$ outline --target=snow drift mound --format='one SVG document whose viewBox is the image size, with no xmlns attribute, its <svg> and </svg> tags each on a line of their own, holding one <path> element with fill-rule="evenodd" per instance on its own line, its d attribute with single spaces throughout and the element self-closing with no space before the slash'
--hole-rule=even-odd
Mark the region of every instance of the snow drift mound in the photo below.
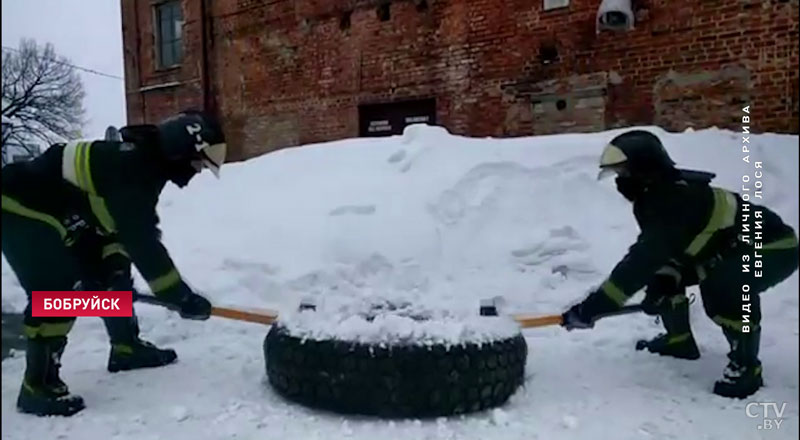
<svg viewBox="0 0 800 440">
<path fill-rule="evenodd" d="M 613 181 L 594 181 L 598 157 L 605 143 L 624 130 L 508 139 L 478 139 L 450 135 L 439 129 L 413 125 L 403 137 L 354 139 L 283 150 L 223 167 L 220 181 L 205 172 L 182 191 L 169 185 L 158 206 L 166 244 L 184 278 L 214 303 L 293 310 L 302 296 L 330 296 L 404 298 L 429 308 L 475 314 L 480 300 L 502 294 L 510 312 L 557 313 L 586 294 L 622 256 L 638 232 L 629 205 L 615 190 Z M 592 331 L 566 333 L 554 328 L 531 331 L 524 335 L 540 355 L 531 357 L 526 369 L 531 378 L 503 408 L 487 414 L 428 423 L 388 423 L 322 416 L 288 405 L 258 384 L 265 372 L 260 352 L 264 327 L 216 319 L 199 323 L 180 320 L 173 312 L 137 305 L 143 338 L 176 348 L 182 362 L 172 367 L 110 378 L 103 374 L 109 345 L 100 319 L 79 319 L 71 333 L 62 368 L 72 390 L 87 396 L 91 407 L 78 419 L 33 420 L 13 411 L 25 360 L 17 356 L 3 361 L 3 437 L 8 439 L 49 438 L 64 432 L 67 438 L 160 438 L 172 436 L 200 439 L 257 437 L 267 430 L 283 438 L 420 438 L 507 439 L 642 438 L 735 438 L 758 433 L 755 419 L 745 417 L 745 402 L 722 401 L 707 390 L 725 366 L 726 343 L 717 326 L 706 318 L 699 300 L 692 307 L 692 325 L 704 356 L 698 362 L 674 362 L 633 352 L 635 340 L 662 330 L 645 316 L 609 320 Z M 763 134 L 750 136 L 751 163 L 743 163 L 741 134 L 716 129 L 671 134 L 654 127 L 643 127 L 659 135 L 678 166 L 717 172 L 716 185 L 741 192 L 743 173 L 753 174 L 753 160 L 763 161 L 763 202 L 798 230 L 798 136 Z M 789 402 L 781 430 L 791 439 L 798 435 L 798 275 L 764 294 L 763 364 L 769 385 L 759 392 L 758 401 Z M 22 310 L 26 298 L 3 258 L 3 311 Z M 461 332 L 444 332 L 428 339 L 441 341 L 461 339 Z"/>
<path fill-rule="evenodd" d="M 500 294 L 509 297 L 511 308 L 549 313 L 584 294 L 590 285 L 600 282 L 636 236 L 636 226 L 628 203 L 616 193 L 613 182 L 595 180 L 598 156 L 605 143 L 625 129 L 589 134 L 572 134 L 509 139 L 481 139 L 453 136 L 440 127 L 411 125 L 402 136 L 376 139 L 354 139 L 282 150 L 243 162 L 227 164 L 219 181 L 204 172 L 183 191 L 168 185 L 158 206 L 165 241 L 180 271 L 194 287 L 220 303 L 238 303 L 262 307 L 285 306 L 292 310 L 301 295 L 342 290 L 367 294 L 388 288 L 447 309 L 458 303 L 476 304 L 482 299 Z M 740 134 L 712 129 L 675 135 L 654 127 L 642 127 L 659 135 L 678 166 L 715 171 L 717 185 L 740 192 L 743 173 L 752 173 L 753 165 L 742 161 Z M 797 200 L 798 178 L 796 136 L 751 135 L 752 160 L 764 161 L 764 203 L 779 212 L 790 225 L 798 225 Z M 21 310 L 26 299 L 13 276 L 3 276 L 3 308 Z M 3 275 L 11 274 L 3 259 Z"/>
</svg>

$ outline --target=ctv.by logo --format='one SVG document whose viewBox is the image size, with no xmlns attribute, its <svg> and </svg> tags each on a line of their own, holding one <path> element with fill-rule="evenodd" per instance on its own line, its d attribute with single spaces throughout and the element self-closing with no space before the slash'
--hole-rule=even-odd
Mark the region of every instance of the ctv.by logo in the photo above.
<svg viewBox="0 0 800 440">
<path fill-rule="evenodd" d="M 782 416 L 786 407 L 786 402 L 780 404 L 773 402 L 751 402 L 746 405 L 745 411 L 746 410 L 747 417 L 754 418 L 762 417 L 762 423 L 757 426 L 758 429 L 769 430 L 779 430 L 781 424 L 784 420 Z M 774 418 L 770 416 L 774 414 Z"/>
</svg>

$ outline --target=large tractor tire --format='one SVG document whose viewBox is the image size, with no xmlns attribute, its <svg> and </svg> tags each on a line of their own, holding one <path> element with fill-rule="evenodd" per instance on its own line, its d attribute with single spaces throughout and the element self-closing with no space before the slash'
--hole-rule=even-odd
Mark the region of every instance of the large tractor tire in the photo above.
<svg viewBox="0 0 800 440">
<path fill-rule="evenodd" d="M 522 334 L 487 342 L 452 345 L 438 344 L 404 344 L 370 343 L 332 339 L 316 340 L 307 336 L 294 335 L 279 323 L 272 327 L 264 342 L 267 375 L 271 386 L 284 397 L 307 406 L 341 413 L 371 415 L 386 417 L 421 418 L 447 416 L 483 410 L 504 404 L 523 382 L 528 347 Z"/>
</svg>

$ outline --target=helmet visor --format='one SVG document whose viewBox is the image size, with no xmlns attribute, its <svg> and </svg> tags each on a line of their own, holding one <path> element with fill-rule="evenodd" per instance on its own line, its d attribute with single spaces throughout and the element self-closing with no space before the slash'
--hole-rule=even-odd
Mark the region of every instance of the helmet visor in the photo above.
<svg viewBox="0 0 800 440">
<path fill-rule="evenodd" d="M 598 173 L 597 180 L 601 180 L 605 179 L 610 176 L 614 175 L 622 177 L 630 177 L 630 172 L 628 168 L 625 163 L 615 164 L 616 165 L 605 166 L 601 167 L 601 171 Z"/>
<path fill-rule="evenodd" d="M 628 159 L 624 152 L 618 147 L 612 144 L 608 144 L 604 149 L 601 155 L 600 160 L 599 167 L 607 167 L 621 164 L 627 161 Z"/>
<path fill-rule="evenodd" d="M 221 167 L 225 161 L 227 148 L 225 143 L 219 143 L 204 147 L 200 151 L 200 155 L 204 166 L 210 169 L 215 176 L 219 178 Z"/>
</svg>

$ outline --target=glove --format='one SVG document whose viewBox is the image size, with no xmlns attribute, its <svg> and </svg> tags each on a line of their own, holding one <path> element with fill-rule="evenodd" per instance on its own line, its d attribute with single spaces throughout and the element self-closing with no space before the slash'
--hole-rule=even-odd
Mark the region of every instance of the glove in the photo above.
<svg viewBox="0 0 800 440">
<path fill-rule="evenodd" d="M 165 301 L 173 305 L 172 309 L 178 312 L 181 318 L 195 320 L 207 320 L 210 316 L 212 307 L 210 302 L 202 296 L 191 291 L 192 290 L 181 281 L 179 287 L 172 292 L 160 295 Z"/>
<path fill-rule="evenodd" d="M 666 266 L 655 274 L 651 281 L 647 286 L 645 292 L 645 297 L 641 303 L 643 312 L 649 315 L 658 315 L 666 298 L 678 294 L 683 294 L 685 289 L 680 283 L 681 279 L 679 270 L 671 266 Z"/>
<path fill-rule="evenodd" d="M 562 326 L 566 328 L 569 331 L 576 329 L 586 329 L 593 328 L 595 320 L 590 316 L 587 315 L 582 303 L 580 303 L 573 306 L 562 315 Z"/>
<path fill-rule="evenodd" d="M 671 275 L 657 273 L 646 287 L 646 293 L 657 297 L 670 296 L 674 295 L 679 292 L 680 287 L 675 277 Z"/>
<path fill-rule="evenodd" d="M 210 302 L 204 297 L 194 293 L 190 293 L 182 298 L 182 300 L 179 304 L 180 309 L 179 312 L 180 316 L 185 319 L 200 320 L 207 320 L 210 316 L 212 307 Z"/>
<path fill-rule="evenodd" d="M 611 300 L 600 288 L 593 292 L 582 302 L 573 306 L 562 315 L 562 326 L 568 330 L 593 328 L 595 321 L 602 315 L 618 309 L 618 305 Z"/>
<path fill-rule="evenodd" d="M 644 313 L 651 316 L 660 315 L 661 310 L 663 306 L 666 296 L 646 291 L 645 297 L 640 304 Z"/>
</svg>

